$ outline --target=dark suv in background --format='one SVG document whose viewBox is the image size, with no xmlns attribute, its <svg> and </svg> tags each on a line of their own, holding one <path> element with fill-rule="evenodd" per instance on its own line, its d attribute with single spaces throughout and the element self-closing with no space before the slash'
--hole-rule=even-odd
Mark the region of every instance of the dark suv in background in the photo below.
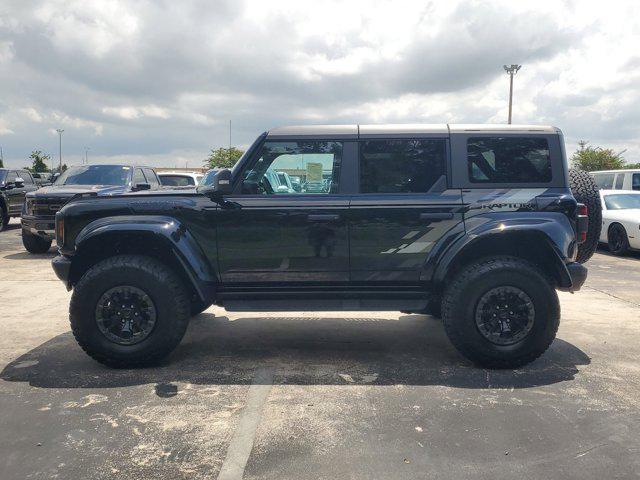
<svg viewBox="0 0 640 480">
<path fill-rule="evenodd" d="M 134 192 L 104 197 L 76 197 L 56 214 L 56 234 L 60 255 L 52 261 L 56 274 L 73 293 L 70 304 L 71 329 L 82 348 L 96 360 L 119 368 L 152 363 L 169 354 L 182 339 L 190 316 L 215 303 L 230 311 L 397 310 L 441 315 L 448 337 L 461 353 L 481 366 L 512 369 L 532 361 L 546 350 L 555 337 L 561 314 L 556 290 L 579 291 L 586 278 L 586 268 L 576 261 L 579 245 L 586 237 L 586 213 L 571 194 L 562 132 L 549 126 L 444 125 L 362 125 L 289 127 L 272 129 L 259 137 L 233 168 L 217 171 L 212 183 L 193 191 Z M 276 189 L 268 179 L 275 172 L 284 172 L 306 184 L 323 185 L 317 190 Z"/>
<path fill-rule="evenodd" d="M 30 253 L 43 253 L 48 251 L 51 246 L 54 235 L 54 221 L 56 212 L 70 199 L 79 196 L 108 196 L 143 190 L 156 190 L 160 188 L 160 182 L 155 171 L 149 167 L 130 165 L 105 165 L 94 164 L 71 167 L 61 174 L 52 185 L 41 188 L 26 195 L 26 201 L 19 203 L 22 210 L 22 237 L 24 246 Z"/>
<path fill-rule="evenodd" d="M 4 229 L 8 223 L 11 217 L 19 217 L 21 213 L 26 193 L 36 190 L 38 187 L 32 175 L 29 171 L 22 169 L 0 169 L 0 232 Z"/>
</svg>

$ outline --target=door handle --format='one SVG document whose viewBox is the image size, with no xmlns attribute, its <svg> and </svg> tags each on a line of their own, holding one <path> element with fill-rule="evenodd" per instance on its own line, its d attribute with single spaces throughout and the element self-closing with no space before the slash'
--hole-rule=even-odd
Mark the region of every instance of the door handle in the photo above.
<svg viewBox="0 0 640 480">
<path fill-rule="evenodd" d="M 339 215 L 335 214 L 310 214 L 306 217 L 308 221 L 319 222 L 323 222 L 336 221 L 340 218 Z"/>
<path fill-rule="evenodd" d="M 432 221 L 445 220 L 450 220 L 454 218 L 454 213 L 450 212 L 432 212 L 428 213 L 420 213 L 420 220 L 428 220 Z"/>
</svg>

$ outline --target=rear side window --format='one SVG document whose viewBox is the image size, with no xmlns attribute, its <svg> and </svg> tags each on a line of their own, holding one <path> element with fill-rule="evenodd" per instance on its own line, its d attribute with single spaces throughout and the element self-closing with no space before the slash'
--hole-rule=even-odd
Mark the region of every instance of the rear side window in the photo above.
<svg viewBox="0 0 640 480">
<path fill-rule="evenodd" d="M 623 186 L 625 174 L 623 173 L 616 175 L 615 189 L 623 189 Z"/>
<path fill-rule="evenodd" d="M 472 137 L 467 140 L 467 158 L 469 179 L 473 183 L 546 183 L 552 180 L 552 171 L 549 146 L 547 140 L 543 138 L 521 137 Z"/>
<path fill-rule="evenodd" d="M 445 174 L 445 160 L 446 152 L 444 139 L 400 139 L 396 140 L 373 140 L 361 142 L 360 147 L 360 193 L 422 193 L 429 192 Z"/>
<path fill-rule="evenodd" d="M 614 178 L 614 174 L 610 174 L 593 174 L 594 178 L 597 185 L 600 189 L 613 189 Z"/>
</svg>

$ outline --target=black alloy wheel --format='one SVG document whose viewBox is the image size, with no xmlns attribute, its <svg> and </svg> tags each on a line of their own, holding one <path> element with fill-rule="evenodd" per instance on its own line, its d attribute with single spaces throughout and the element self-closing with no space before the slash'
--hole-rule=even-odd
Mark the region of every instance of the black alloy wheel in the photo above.
<svg viewBox="0 0 640 480">
<path fill-rule="evenodd" d="M 106 291 L 97 302 L 95 313 L 96 322 L 101 333 L 111 341 L 120 345 L 133 345 L 146 339 L 153 330 L 157 317 L 155 306 L 149 295 L 139 288 L 131 286 L 117 286 Z"/>
</svg>

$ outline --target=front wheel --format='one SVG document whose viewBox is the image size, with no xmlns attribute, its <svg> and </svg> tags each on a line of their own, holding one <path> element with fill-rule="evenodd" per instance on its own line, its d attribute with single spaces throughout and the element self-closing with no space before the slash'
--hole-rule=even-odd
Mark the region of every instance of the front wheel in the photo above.
<svg viewBox="0 0 640 480">
<path fill-rule="evenodd" d="M 545 352 L 554 339 L 559 325 L 560 309 L 557 295 L 551 283 L 537 267 L 521 259 L 510 257 L 497 257 L 472 264 L 459 273 L 448 285 L 443 296 L 442 311 L 446 332 L 453 345 L 467 358 L 480 366 L 490 368 L 516 368 L 531 362 Z"/>
<path fill-rule="evenodd" d="M 190 314 L 189 298 L 179 278 L 165 265 L 152 258 L 135 255 L 121 255 L 106 259 L 89 269 L 75 286 L 70 305 L 70 321 L 74 336 L 85 352 L 100 363 L 117 368 L 139 367 L 156 363 L 170 353 L 180 342 L 186 330 Z"/>
<path fill-rule="evenodd" d="M 52 240 L 43 239 L 43 238 L 37 235 L 33 234 L 26 230 L 22 228 L 22 239 L 23 245 L 28 252 L 36 254 L 40 254 L 48 252 L 52 244 Z"/>
</svg>

